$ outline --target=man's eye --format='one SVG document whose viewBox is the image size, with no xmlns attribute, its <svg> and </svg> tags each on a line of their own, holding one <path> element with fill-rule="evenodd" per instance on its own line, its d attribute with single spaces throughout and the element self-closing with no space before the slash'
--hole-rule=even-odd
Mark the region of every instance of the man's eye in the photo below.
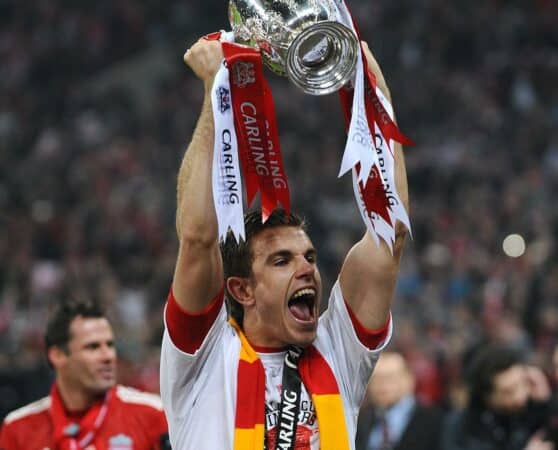
<svg viewBox="0 0 558 450">
<path fill-rule="evenodd" d="M 287 260 L 283 258 L 279 259 L 277 259 L 274 261 L 274 265 L 277 266 L 282 266 L 287 264 Z"/>
</svg>

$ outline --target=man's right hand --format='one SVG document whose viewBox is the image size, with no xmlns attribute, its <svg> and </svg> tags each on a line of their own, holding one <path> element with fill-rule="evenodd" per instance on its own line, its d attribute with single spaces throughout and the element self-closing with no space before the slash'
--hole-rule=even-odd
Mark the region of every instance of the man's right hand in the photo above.
<svg viewBox="0 0 558 450">
<path fill-rule="evenodd" d="M 555 450 L 555 447 L 552 442 L 543 439 L 544 434 L 541 430 L 532 436 L 526 446 L 524 450 Z"/>
<path fill-rule="evenodd" d="M 223 57 L 223 53 L 220 41 L 211 41 L 201 37 L 184 55 L 184 61 L 193 71 L 196 75 L 204 84 L 205 90 L 210 90 L 212 86 L 214 78 L 220 67 Z"/>
<path fill-rule="evenodd" d="M 551 398 L 552 392 L 550 384 L 546 376 L 543 371 L 539 367 L 533 366 L 527 366 L 526 369 L 527 373 L 527 377 L 530 387 L 530 398 L 535 401 L 540 402 L 547 402 Z"/>
</svg>

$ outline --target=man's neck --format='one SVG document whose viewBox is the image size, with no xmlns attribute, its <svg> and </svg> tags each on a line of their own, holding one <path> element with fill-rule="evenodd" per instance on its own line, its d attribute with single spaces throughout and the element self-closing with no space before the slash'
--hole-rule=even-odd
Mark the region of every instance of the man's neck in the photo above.
<svg viewBox="0 0 558 450">
<path fill-rule="evenodd" d="M 252 348 L 258 353 L 279 353 L 283 352 L 287 350 L 288 346 L 276 347 L 272 347 L 256 345 L 251 343 Z"/>
<path fill-rule="evenodd" d="M 387 408 L 381 413 L 385 414 L 392 415 L 400 413 L 405 413 L 409 412 L 414 408 L 416 401 L 414 395 L 408 394 L 401 398 L 395 403 Z"/>
<path fill-rule="evenodd" d="M 262 333 L 261 330 L 256 327 L 247 326 L 245 318 L 244 322 L 244 326 L 242 328 L 243 333 L 250 344 L 256 351 L 260 351 L 256 349 L 264 349 L 264 353 L 272 351 L 273 349 L 278 352 L 284 350 L 287 346 L 283 343 L 273 339 L 269 338 Z"/>
<path fill-rule="evenodd" d="M 65 408 L 68 413 L 79 413 L 87 410 L 99 399 L 99 395 L 92 395 L 94 394 L 83 392 L 85 390 L 74 387 L 69 383 L 66 383 L 59 379 L 57 379 L 57 386 Z"/>
</svg>

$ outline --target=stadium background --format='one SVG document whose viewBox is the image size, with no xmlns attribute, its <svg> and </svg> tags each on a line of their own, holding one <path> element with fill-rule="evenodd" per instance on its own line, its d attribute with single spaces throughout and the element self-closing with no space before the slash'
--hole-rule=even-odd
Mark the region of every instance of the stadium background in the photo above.
<svg viewBox="0 0 558 450">
<path fill-rule="evenodd" d="M 162 308 L 170 285 L 177 244 L 174 229 L 175 178 L 184 149 L 192 133 L 201 99 L 200 84 L 182 64 L 183 51 L 203 34 L 227 27 L 226 0 L 95 0 L 0 0 L 0 418 L 9 410 L 46 393 L 51 379 L 43 357 L 42 338 L 46 315 L 55 302 L 67 296 L 98 299 L 109 306 L 115 326 L 121 360 L 119 381 L 151 390 L 158 390 L 158 350 L 162 327 Z M 489 340 L 512 342 L 528 350 L 533 360 L 548 369 L 550 356 L 558 338 L 558 209 L 555 205 L 558 183 L 558 4 L 551 0 L 524 1 L 408 0 L 353 0 L 349 3 L 382 67 L 392 91 L 400 127 L 418 143 L 406 151 L 412 207 L 413 238 L 406 246 L 393 310 L 397 323 L 394 345 L 404 351 L 418 376 L 421 398 L 450 407 L 462 401 L 462 368 L 470 349 Z M 342 118 L 336 96 L 320 98 L 302 95 L 286 81 L 270 74 L 295 210 L 303 211 L 311 223 L 311 236 L 320 250 L 320 263 L 326 287 L 332 285 L 345 252 L 363 230 L 353 199 L 349 177 L 336 181 L 344 140 Z M 505 236 L 515 233 L 525 238 L 526 250 L 519 258 L 508 258 L 501 248 Z"/>
</svg>

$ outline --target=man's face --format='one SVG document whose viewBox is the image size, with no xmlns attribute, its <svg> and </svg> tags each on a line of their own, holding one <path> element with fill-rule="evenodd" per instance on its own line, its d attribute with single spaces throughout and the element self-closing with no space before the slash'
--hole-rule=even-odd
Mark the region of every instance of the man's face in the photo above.
<svg viewBox="0 0 558 450">
<path fill-rule="evenodd" d="M 308 236 L 301 228 L 290 226 L 281 226 L 265 230 L 254 236 L 251 245 L 251 251 L 253 256 L 252 275 L 248 281 L 248 290 L 253 300 L 252 305 L 245 305 L 244 327 L 251 342 L 259 346 L 280 347 L 290 344 L 306 346 L 312 343 L 316 335 L 319 305 L 321 294 L 321 281 L 316 262 L 316 252 Z"/>
<path fill-rule="evenodd" d="M 76 317 L 70 325 L 70 337 L 67 355 L 63 357 L 56 369 L 58 375 L 62 381 L 68 383 L 72 388 L 82 390 L 87 395 L 96 395 L 104 393 L 116 383 L 116 354 L 112 329 L 107 319 L 103 318 L 90 318 Z"/>
<path fill-rule="evenodd" d="M 388 409 L 397 403 L 405 396 L 413 393 L 414 389 L 414 378 L 407 368 L 405 362 L 400 354 L 387 352 L 381 355 L 379 360 L 374 370 L 369 387 L 370 398 L 375 406 L 381 409 Z"/>
<path fill-rule="evenodd" d="M 492 391 L 487 400 L 488 406 L 496 412 L 506 414 L 512 414 L 520 412 L 527 404 L 530 394 L 530 386 L 528 377 L 526 367 L 522 365 L 515 365 L 506 370 L 495 375 L 493 379 L 493 386 Z"/>
</svg>

